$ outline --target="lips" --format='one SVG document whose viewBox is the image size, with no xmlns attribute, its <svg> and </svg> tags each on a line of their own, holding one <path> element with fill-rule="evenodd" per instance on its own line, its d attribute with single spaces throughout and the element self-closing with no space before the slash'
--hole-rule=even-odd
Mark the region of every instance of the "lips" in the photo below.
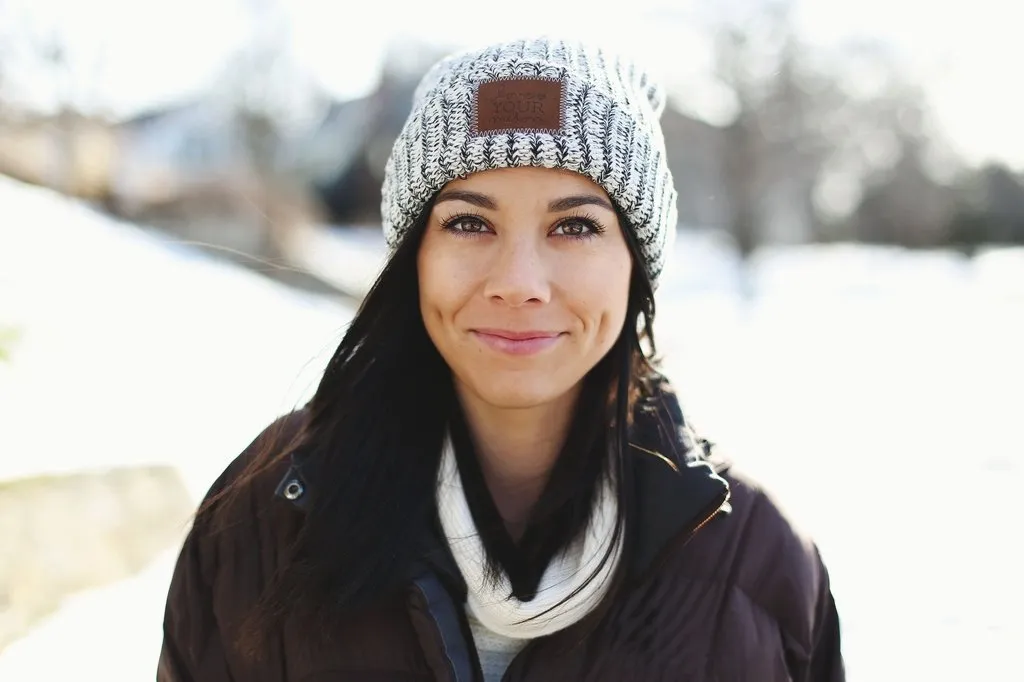
<svg viewBox="0 0 1024 682">
<path fill-rule="evenodd" d="M 553 346 L 559 342 L 564 333 L 536 330 L 520 331 L 497 329 L 475 329 L 470 332 L 485 345 L 496 351 L 512 355 L 530 355 L 539 353 Z"/>
</svg>

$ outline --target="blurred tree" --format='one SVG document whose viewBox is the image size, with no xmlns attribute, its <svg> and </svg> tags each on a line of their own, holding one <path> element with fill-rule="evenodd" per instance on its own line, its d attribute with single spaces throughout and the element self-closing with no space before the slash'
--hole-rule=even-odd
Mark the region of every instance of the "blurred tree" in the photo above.
<svg viewBox="0 0 1024 682">
<path fill-rule="evenodd" d="M 979 174 L 984 193 L 981 202 L 987 213 L 991 226 L 988 232 L 988 240 L 993 242 L 1014 243 L 1024 243 L 1024 184 L 1020 175 L 1015 174 L 1004 165 L 994 164 L 982 168 Z"/>
<path fill-rule="evenodd" d="M 832 111 L 846 102 L 833 80 L 816 70 L 809 51 L 798 36 L 793 22 L 793 3 L 788 0 L 773 0 L 755 3 L 724 2 L 708 6 L 705 18 L 707 29 L 713 37 L 715 76 L 734 94 L 735 118 L 723 128 L 722 145 L 726 198 L 731 208 L 730 230 L 741 252 L 747 254 L 764 241 L 804 242 L 816 236 L 817 224 L 813 200 L 814 190 L 822 168 L 835 146 L 823 123 Z"/>
<path fill-rule="evenodd" d="M 947 149 L 941 136 L 934 128 L 928 102 L 920 87 L 909 81 L 897 70 L 883 46 L 868 43 L 855 46 L 848 50 L 847 77 L 857 90 L 853 98 L 856 104 L 836 118 L 834 135 L 841 141 L 836 154 L 860 179 L 859 200 L 845 222 L 845 232 L 848 237 L 862 242 L 897 245 L 913 248 L 932 248 L 948 243 L 950 225 L 956 206 L 956 193 L 951 184 L 961 165 Z"/>
<path fill-rule="evenodd" d="M 957 183 L 957 209 L 950 226 L 950 241 L 957 246 L 968 250 L 985 243 L 1009 243 L 1024 244 L 1024 179 L 1002 164 L 989 164 L 979 169 L 963 172 Z"/>
<path fill-rule="evenodd" d="M 357 126 L 346 126 L 346 144 L 354 145 L 345 163 L 340 165 L 337 174 L 320 184 L 320 193 L 331 212 L 332 219 L 343 224 L 380 223 L 380 189 L 384 176 L 386 161 L 412 107 L 413 94 L 422 76 L 433 63 L 454 49 L 422 42 L 413 38 L 400 40 L 395 38 L 385 51 L 378 88 L 361 102 L 349 103 L 363 107 L 369 114 L 364 118 L 356 118 Z"/>
<path fill-rule="evenodd" d="M 218 90 L 232 112 L 233 129 L 225 133 L 236 137 L 244 156 L 243 173 L 251 177 L 234 185 L 252 209 L 252 229 L 258 231 L 263 245 L 255 255 L 265 259 L 281 260 L 286 258 L 288 235 L 295 219 L 310 219 L 316 211 L 312 191 L 294 171 L 289 152 L 296 128 L 305 125 L 330 104 L 312 84 L 311 79 L 295 61 L 288 13 L 280 0 L 245 0 L 251 23 L 248 39 L 225 67 Z"/>
<path fill-rule="evenodd" d="M 70 50 L 71 20 L 59 12 L 55 14 L 32 4 L 15 0 L 0 0 L 0 126 L 21 127 L 45 120 L 50 134 L 49 167 L 45 184 L 67 194 L 77 194 L 82 165 L 90 160 L 79 158 L 79 139 L 89 123 L 83 109 L 97 115 L 95 98 L 107 54 L 101 40 L 90 44 L 78 37 L 78 51 Z"/>
<path fill-rule="evenodd" d="M 950 225 L 956 206 L 954 192 L 951 188 L 935 180 L 928 172 L 921 140 L 906 139 L 900 141 L 899 157 L 895 165 L 870 177 L 854 218 L 854 231 L 859 241 L 890 244 L 920 248 L 938 247 L 948 242 Z"/>
<path fill-rule="evenodd" d="M 923 94 L 903 78 L 896 58 L 884 45 L 869 41 L 851 42 L 829 48 L 809 45 L 797 31 L 794 0 L 706 0 L 699 15 L 705 32 L 713 38 L 715 76 L 733 95 L 735 115 L 723 128 L 721 139 L 725 192 L 731 215 L 727 225 L 741 253 L 748 254 L 761 243 L 819 241 L 850 237 L 923 246 L 944 240 L 953 207 L 948 189 L 937 177 L 938 137 L 931 128 Z"/>
<path fill-rule="evenodd" d="M 947 244 L 957 201 L 952 181 L 960 165 L 944 147 L 941 136 L 932 128 L 929 108 L 921 90 L 904 79 L 894 70 L 883 63 L 880 82 L 868 96 L 861 98 L 857 113 L 858 121 L 846 121 L 852 143 L 844 145 L 841 152 L 859 169 L 862 183 L 861 199 L 848 222 L 851 236 L 859 241 L 899 245 L 914 248 L 928 248 Z"/>
</svg>

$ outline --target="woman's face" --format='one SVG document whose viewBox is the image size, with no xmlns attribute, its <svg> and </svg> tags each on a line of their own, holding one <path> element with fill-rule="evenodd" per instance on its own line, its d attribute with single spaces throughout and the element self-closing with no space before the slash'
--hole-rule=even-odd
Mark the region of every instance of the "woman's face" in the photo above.
<svg viewBox="0 0 1024 682">
<path fill-rule="evenodd" d="M 420 306 L 427 333 L 452 371 L 460 395 L 469 394 L 496 408 L 532 408 L 558 399 L 569 393 L 611 348 L 622 329 L 627 308 L 632 263 L 630 252 L 608 195 L 588 178 L 568 171 L 539 168 L 517 168 L 486 171 L 446 184 L 435 202 L 418 255 Z"/>
</svg>

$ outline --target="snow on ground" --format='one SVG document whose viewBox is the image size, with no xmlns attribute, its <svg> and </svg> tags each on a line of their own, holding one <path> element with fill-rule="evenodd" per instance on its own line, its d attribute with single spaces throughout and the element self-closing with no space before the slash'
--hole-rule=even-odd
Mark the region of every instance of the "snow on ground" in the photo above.
<svg viewBox="0 0 1024 682">
<path fill-rule="evenodd" d="M 769 487 L 784 507 L 817 538 L 830 567 L 843 625 L 851 681 L 1009 679 L 1019 667 L 1017 649 L 1024 640 L 1020 514 L 1012 502 L 1024 483 L 1024 434 L 1013 425 L 1024 404 L 1024 249 L 994 249 L 970 260 L 945 251 L 925 254 L 854 246 L 779 248 L 760 252 L 747 270 L 715 235 L 681 234 L 670 273 L 659 290 L 657 334 L 667 367 L 698 426 Z M 172 462 L 180 466 L 196 496 L 265 423 L 308 393 L 350 311 L 163 243 L 40 192 L 2 181 L 0 195 L 0 326 L 13 321 L 25 330 L 12 366 L 0 370 L 0 476 L 135 462 Z M 159 620 L 173 553 L 132 580 L 78 596 L 41 628 L 0 656 L 0 681 L 65 680 L 95 671 L 108 681 L 151 679 L 159 638 Z M 382 250 L 378 233 L 334 234 L 320 249 L 317 269 L 333 266 L 350 281 L 364 282 L 375 273 Z"/>
<path fill-rule="evenodd" d="M 318 375 L 351 315 L 351 309 L 306 294 L 293 292 L 246 271 L 220 263 L 104 217 L 43 191 L 0 178 L 0 328 L 13 326 L 19 333 L 11 364 L 0 363 L 0 480 L 33 474 L 154 463 L 177 465 L 196 501 L 224 467 L 271 419 L 295 406 L 314 389 Z M 160 635 L 160 620 L 175 550 L 133 580 L 79 595 L 29 636 L 0 653 L 0 679 L 4 682 L 46 682 L 74 679 L 102 679 L 114 682 L 153 679 Z"/>
<path fill-rule="evenodd" d="M 351 310 L 330 301 L 284 288 L 259 276 L 111 220 L 45 192 L 2 181 L 0 189 L 0 326 L 14 326 L 20 333 L 11 366 L 0 365 L 0 478 L 120 464 L 173 462 L 181 466 L 195 495 L 202 493 L 229 452 L 237 452 L 269 418 L 294 406 L 315 386 L 317 375 L 351 316 Z"/>
</svg>

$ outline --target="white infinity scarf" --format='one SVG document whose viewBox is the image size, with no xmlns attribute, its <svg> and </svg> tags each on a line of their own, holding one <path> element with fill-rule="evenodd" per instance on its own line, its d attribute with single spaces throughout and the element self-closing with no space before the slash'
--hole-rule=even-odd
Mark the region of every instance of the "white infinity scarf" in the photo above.
<svg viewBox="0 0 1024 682">
<path fill-rule="evenodd" d="M 446 438 L 437 484 L 436 499 L 442 529 L 468 589 L 467 606 L 476 619 L 491 631 L 509 638 L 532 639 L 559 631 L 579 621 L 598 605 L 610 586 L 610 578 L 620 559 L 622 542 L 617 543 L 613 553 L 591 582 L 580 589 L 588 577 L 596 570 L 612 539 L 618 504 L 609 484 L 599 490 L 590 522 L 582 537 L 564 551 L 554 557 L 541 578 L 536 596 L 530 602 L 523 602 L 513 597 L 509 578 L 502 572 L 496 583 L 485 579 L 485 551 L 476 529 L 465 494 L 451 440 Z M 552 608 L 578 589 L 578 593 L 561 605 Z"/>
</svg>

